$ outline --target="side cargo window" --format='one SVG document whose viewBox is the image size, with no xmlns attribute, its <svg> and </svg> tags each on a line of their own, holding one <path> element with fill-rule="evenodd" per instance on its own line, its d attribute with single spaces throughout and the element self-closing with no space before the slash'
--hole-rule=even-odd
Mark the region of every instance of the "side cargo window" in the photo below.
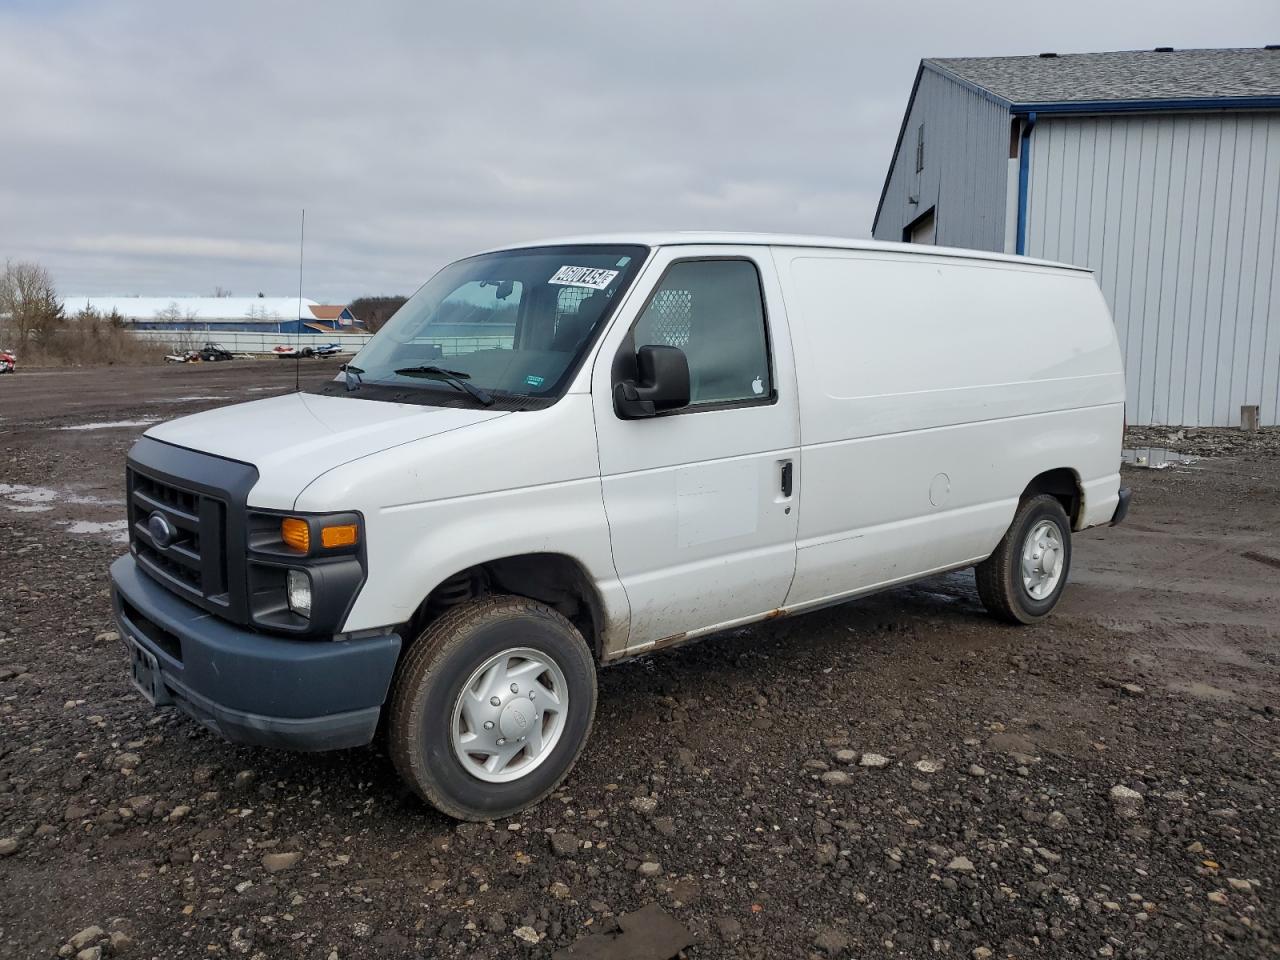
<svg viewBox="0 0 1280 960">
<path fill-rule="evenodd" d="M 694 260 L 677 262 L 668 269 L 633 328 L 633 342 L 636 349 L 646 345 L 666 345 L 680 348 L 687 356 L 690 370 L 691 406 L 744 402 L 769 402 L 774 398 L 759 272 L 749 260 L 729 260 Z"/>
</svg>

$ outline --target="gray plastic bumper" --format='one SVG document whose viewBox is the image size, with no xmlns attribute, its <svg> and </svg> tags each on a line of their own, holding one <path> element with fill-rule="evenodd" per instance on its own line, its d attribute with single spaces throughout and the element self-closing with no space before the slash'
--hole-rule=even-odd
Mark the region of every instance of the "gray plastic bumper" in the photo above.
<svg viewBox="0 0 1280 960">
<path fill-rule="evenodd" d="M 341 749 L 364 745 L 372 741 L 400 651 L 401 637 L 393 633 L 352 641 L 298 640 L 242 630 L 182 600 L 141 572 L 131 554 L 115 560 L 111 568 L 114 612 L 127 645 L 134 647 L 133 667 L 136 684 L 157 705 L 172 702 L 227 739 L 241 743 L 305 751 Z"/>
</svg>

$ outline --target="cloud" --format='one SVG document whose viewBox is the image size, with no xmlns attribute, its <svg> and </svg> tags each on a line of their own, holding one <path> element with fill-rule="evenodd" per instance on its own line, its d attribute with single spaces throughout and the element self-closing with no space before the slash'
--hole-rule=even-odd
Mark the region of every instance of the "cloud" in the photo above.
<svg viewBox="0 0 1280 960">
<path fill-rule="evenodd" d="M 1280 21 L 1272 2 L 1079 3 L 1066 18 L 1059 8 L 990 0 L 937 6 L 750 0 L 728 3 L 651 0 L 645 4 L 487 1 L 463 5 L 347 2 L 175 4 L 156 0 L 118 0 L 112 3 L 23 3 L 0 8 L 0 257 L 36 257 L 49 266 L 64 291 L 172 295 L 209 292 L 217 284 L 242 292 L 295 290 L 299 210 L 307 208 L 307 294 L 323 300 L 413 289 L 448 259 L 514 240 L 633 229 L 755 229 L 866 236 L 918 60 L 923 56 L 1264 43 Z"/>
</svg>

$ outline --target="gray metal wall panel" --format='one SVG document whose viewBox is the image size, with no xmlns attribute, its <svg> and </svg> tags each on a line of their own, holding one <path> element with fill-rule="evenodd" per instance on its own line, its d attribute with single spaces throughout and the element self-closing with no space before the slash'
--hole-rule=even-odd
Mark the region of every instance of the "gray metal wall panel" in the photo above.
<svg viewBox="0 0 1280 960">
<path fill-rule="evenodd" d="M 1199 425 L 1235 425 L 1241 403 L 1259 403 L 1264 424 L 1280 424 L 1280 250 L 1276 219 L 1280 218 L 1280 113 L 1257 113 L 1041 118 L 1032 137 L 1028 211 L 1027 254 L 1091 266 L 1114 313 L 1127 368 L 1129 422 Z"/>
<path fill-rule="evenodd" d="M 1004 250 L 1008 140 L 1011 117 L 1005 108 L 926 68 L 921 77 L 892 170 L 881 211 L 873 232 L 876 239 L 902 241 L 904 228 L 931 207 L 935 208 L 936 244 L 996 251 Z M 920 174 L 915 171 L 917 132 L 922 121 L 925 125 L 925 164 Z M 912 196 L 919 198 L 917 204 L 908 202 Z"/>
</svg>

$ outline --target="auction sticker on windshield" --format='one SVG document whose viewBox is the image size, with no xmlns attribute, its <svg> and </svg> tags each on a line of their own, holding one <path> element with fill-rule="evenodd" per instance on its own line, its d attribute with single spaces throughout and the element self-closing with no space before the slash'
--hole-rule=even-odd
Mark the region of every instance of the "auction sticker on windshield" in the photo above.
<svg viewBox="0 0 1280 960">
<path fill-rule="evenodd" d="M 582 286 L 600 290 L 605 289 L 621 271 L 616 270 L 565 265 L 559 268 L 553 276 L 548 280 L 549 284 Z"/>
</svg>

